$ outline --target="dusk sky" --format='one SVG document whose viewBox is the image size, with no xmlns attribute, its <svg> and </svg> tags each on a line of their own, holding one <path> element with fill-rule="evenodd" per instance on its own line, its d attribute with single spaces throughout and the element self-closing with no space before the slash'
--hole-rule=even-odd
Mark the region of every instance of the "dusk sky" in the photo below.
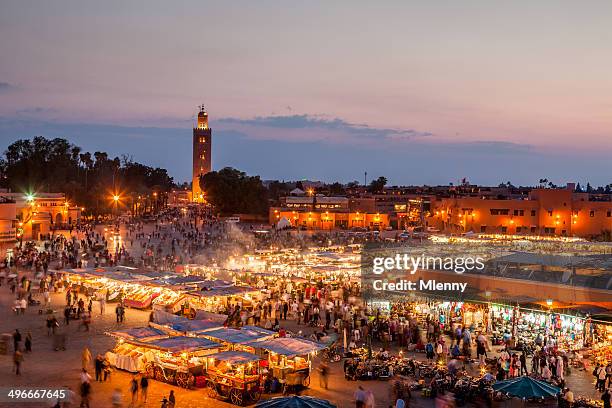
<svg viewBox="0 0 612 408">
<path fill-rule="evenodd" d="M 391 184 L 447 184 L 465 177 L 478 184 L 512 183 L 530 185 L 545 177 L 559 184 L 571 181 L 601 185 L 612 182 L 612 1 L 464 2 L 293 2 L 271 1 L 218 2 L 196 1 L 0 1 L 0 149 L 18 139 L 36 136 L 65 137 L 87 150 L 104 150 L 117 155 L 125 153 L 146 164 L 167 167 L 177 181 L 189 180 L 191 164 L 191 128 L 198 103 L 206 104 L 213 130 L 213 168 L 232 166 L 267 179 L 363 180 L 364 170 L 370 178 L 385 174 Z"/>
</svg>

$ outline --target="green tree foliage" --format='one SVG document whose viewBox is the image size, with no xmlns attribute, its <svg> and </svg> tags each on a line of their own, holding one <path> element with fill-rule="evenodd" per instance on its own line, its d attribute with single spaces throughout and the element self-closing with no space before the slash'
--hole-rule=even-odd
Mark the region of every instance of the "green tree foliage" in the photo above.
<svg viewBox="0 0 612 408">
<path fill-rule="evenodd" d="M 368 188 L 369 192 L 374 193 L 381 193 L 387 183 L 387 179 L 385 177 L 381 176 L 371 182 Z"/>
<path fill-rule="evenodd" d="M 9 146 L 0 160 L 1 186 L 17 192 L 64 192 L 71 201 L 86 207 L 93 212 L 104 212 L 108 210 L 108 199 L 114 190 L 125 196 L 153 191 L 167 191 L 173 187 L 173 181 L 165 169 L 148 167 L 124 157 L 123 161 L 116 157 L 111 159 L 106 152 L 82 152 L 82 149 L 61 138 L 49 139 L 39 136 L 32 139 L 18 140 Z"/>
<path fill-rule="evenodd" d="M 200 184 L 206 195 L 207 200 L 223 215 L 240 214 L 259 214 L 263 215 L 267 214 L 269 206 L 268 199 L 268 192 L 258 176 L 248 176 L 245 173 L 233 168 L 227 167 L 217 171 L 212 171 L 200 177 Z"/>
</svg>

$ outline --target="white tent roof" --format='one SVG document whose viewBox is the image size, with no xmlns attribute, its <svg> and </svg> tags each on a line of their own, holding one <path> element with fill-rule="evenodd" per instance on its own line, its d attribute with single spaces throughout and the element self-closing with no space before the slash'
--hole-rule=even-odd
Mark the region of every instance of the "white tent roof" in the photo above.
<svg viewBox="0 0 612 408">
<path fill-rule="evenodd" d="M 296 188 L 291 191 L 290 190 L 290 195 L 305 195 L 305 191 L 302 190 L 298 188 Z"/>
<path fill-rule="evenodd" d="M 280 229 L 286 228 L 291 226 L 291 224 L 289 220 L 288 221 L 286 217 L 282 217 L 277 223 L 277 228 Z"/>
</svg>

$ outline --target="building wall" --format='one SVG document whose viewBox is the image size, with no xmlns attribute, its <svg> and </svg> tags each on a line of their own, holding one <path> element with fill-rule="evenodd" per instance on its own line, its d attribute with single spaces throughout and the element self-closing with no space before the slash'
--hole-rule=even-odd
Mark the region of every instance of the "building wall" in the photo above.
<svg viewBox="0 0 612 408">
<path fill-rule="evenodd" d="M 31 197 L 22 193 L 0 193 L 0 197 L 4 197 L 14 201 L 15 214 L 13 219 L 16 224 L 16 228 L 23 230 L 23 240 L 35 239 L 39 239 L 40 235 L 48 234 L 53 226 L 64 226 L 70 224 L 75 225 L 80 221 L 81 213 L 81 209 L 66 201 L 65 193 L 37 193 Z"/>
<path fill-rule="evenodd" d="M 16 237 L 16 202 L 0 202 L 0 242 L 10 242 L 15 241 Z"/>
<path fill-rule="evenodd" d="M 567 189 L 534 189 L 526 200 L 494 200 L 475 197 L 443 198 L 432 203 L 432 209 L 427 224 L 444 232 L 458 233 L 465 232 L 546 235 L 559 235 L 589 237 L 601 235 L 605 231 L 612 231 L 612 202 L 588 201 L 588 195 L 574 193 Z"/>
<path fill-rule="evenodd" d="M 284 218 L 288 220 L 294 228 L 296 227 L 319 230 L 366 228 L 372 230 L 379 230 L 387 228 L 390 222 L 390 217 L 388 214 L 374 213 L 350 212 L 316 211 L 292 210 L 277 207 L 270 208 L 269 218 L 269 222 L 274 225 Z"/>
</svg>

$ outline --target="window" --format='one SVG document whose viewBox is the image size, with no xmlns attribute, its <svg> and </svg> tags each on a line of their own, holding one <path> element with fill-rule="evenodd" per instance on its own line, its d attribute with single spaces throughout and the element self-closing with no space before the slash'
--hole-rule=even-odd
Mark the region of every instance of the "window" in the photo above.
<svg viewBox="0 0 612 408">
<path fill-rule="evenodd" d="M 501 231 L 501 232 L 505 234 L 507 232 L 507 228 L 506 226 L 502 226 Z"/>
<path fill-rule="evenodd" d="M 553 227 L 545 227 L 544 229 L 544 233 L 547 234 L 554 234 L 555 232 L 555 228 Z"/>
<path fill-rule="evenodd" d="M 606 214 L 607 217 L 612 217 L 612 211 L 610 210 L 608 210 Z"/>
<path fill-rule="evenodd" d="M 206 138 L 204 137 L 200 137 L 199 139 L 199 143 L 206 143 Z"/>
<path fill-rule="evenodd" d="M 594 217 L 595 213 L 592 209 L 589 213 L 590 218 L 591 217 Z"/>
<path fill-rule="evenodd" d="M 481 225 L 480 228 L 480 232 L 482 233 L 486 233 L 486 228 L 488 228 L 484 225 Z"/>
<path fill-rule="evenodd" d="M 204 154 L 202 154 L 199 156 L 201 160 L 205 160 L 206 159 L 206 155 Z"/>
<path fill-rule="evenodd" d="M 533 234 L 537 233 L 536 232 L 536 227 L 531 227 L 530 232 Z"/>
<path fill-rule="evenodd" d="M 549 209 L 548 214 L 551 218 L 553 216 L 553 212 L 554 211 L 550 210 Z"/>
<path fill-rule="evenodd" d="M 536 210 L 531 210 L 531 215 L 532 217 L 536 216 Z"/>
<path fill-rule="evenodd" d="M 516 210 L 516 209 L 513 211 L 513 215 L 516 216 L 524 216 L 524 210 L 520 209 L 522 210 Z"/>
<path fill-rule="evenodd" d="M 516 233 L 518 233 L 516 234 L 521 233 L 522 229 L 522 227 L 518 226 L 516 228 Z"/>
<path fill-rule="evenodd" d="M 509 209 L 490 209 L 491 216 L 492 215 L 508 215 L 509 213 Z"/>
</svg>

